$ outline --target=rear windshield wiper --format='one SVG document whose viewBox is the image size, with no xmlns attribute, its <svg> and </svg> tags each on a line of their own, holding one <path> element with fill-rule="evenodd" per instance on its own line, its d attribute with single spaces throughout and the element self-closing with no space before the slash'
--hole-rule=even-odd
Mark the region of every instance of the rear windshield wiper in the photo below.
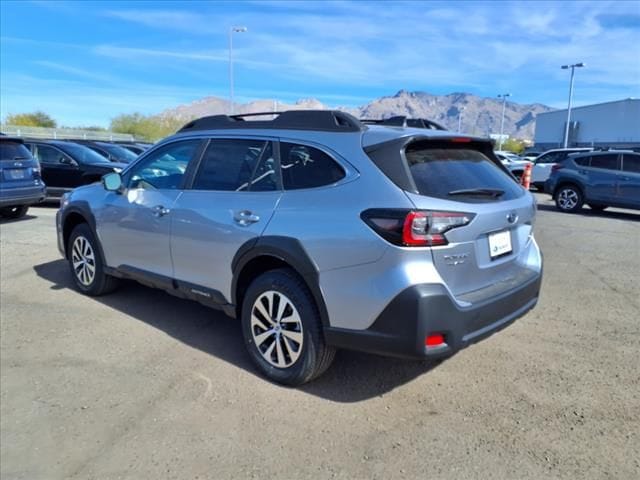
<svg viewBox="0 0 640 480">
<path fill-rule="evenodd" d="M 448 196 L 465 195 L 474 195 L 489 196 L 495 198 L 502 196 L 505 192 L 504 190 L 496 189 L 480 188 L 475 189 L 465 189 L 455 190 L 448 192 Z"/>
</svg>

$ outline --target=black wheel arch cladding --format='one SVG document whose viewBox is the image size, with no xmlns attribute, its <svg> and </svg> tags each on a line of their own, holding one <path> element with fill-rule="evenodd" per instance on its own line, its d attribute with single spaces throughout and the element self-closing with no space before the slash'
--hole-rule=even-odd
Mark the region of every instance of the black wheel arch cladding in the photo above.
<svg viewBox="0 0 640 480">
<path fill-rule="evenodd" d="M 231 294 L 233 303 L 239 306 L 239 280 L 244 269 L 251 261 L 261 257 L 271 257 L 287 264 L 301 277 L 311 293 L 318 308 L 323 326 L 329 326 L 328 312 L 319 285 L 319 274 L 318 270 L 299 240 L 291 237 L 279 236 L 262 236 L 250 240 L 244 243 L 238 250 L 232 261 L 231 265 L 233 276 Z"/>
</svg>

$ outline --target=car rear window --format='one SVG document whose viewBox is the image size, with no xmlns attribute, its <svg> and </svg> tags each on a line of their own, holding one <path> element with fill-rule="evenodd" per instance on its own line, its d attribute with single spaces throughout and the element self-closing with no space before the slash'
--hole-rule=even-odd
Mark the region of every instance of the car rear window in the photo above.
<svg viewBox="0 0 640 480">
<path fill-rule="evenodd" d="M 523 193 L 523 189 L 508 175 L 483 154 L 476 150 L 461 148 L 430 148 L 419 142 L 407 146 L 405 153 L 410 171 L 418 191 L 422 195 L 439 198 L 475 202 L 479 201 L 508 200 L 520 197 Z M 482 191 L 490 191 L 503 192 L 494 196 L 483 194 Z M 477 191 L 477 193 L 460 194 L 463 190 Z"/>
<path fill-rule="evenodd" d="M 29 150 L 22 143 L 13 141 L 2 141 L 0 144 L 0 160 L 29 160 L 33 158 Z"/>
</svg>

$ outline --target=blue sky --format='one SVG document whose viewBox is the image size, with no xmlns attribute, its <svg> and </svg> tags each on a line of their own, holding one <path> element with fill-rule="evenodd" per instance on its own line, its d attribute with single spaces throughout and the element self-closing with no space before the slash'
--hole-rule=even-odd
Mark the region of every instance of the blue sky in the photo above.
<svg viewBox="0 0 640 480">
<path fill-rule="evenodd" d="M 455 2 L 346 2 L 247 1 L 243 2 L 97 1 L 0 1 L 0 115 L 43 109 L 64 125 L 107 125 L 116 114 L 138 111 L 148 114 L 207 96 L 228 97 L 228 32 L 231 25 L 247 26 L 248 32 L 234 35 L 235 92 L 237 101 L 270 98 L 285 102 L 314 97 L 331 106 L 356 106 L 403 89 L 440 94 L 464 91 L 487 97 L 510 91 L 515 102 L 566 107 L 569 73 L 558 66 L 566 63 L 585 62 L 587 67 L 576 72 L 575 104 L 579 105 L 640 96 L 640 1 L 559 2 Z"/>
</svg>

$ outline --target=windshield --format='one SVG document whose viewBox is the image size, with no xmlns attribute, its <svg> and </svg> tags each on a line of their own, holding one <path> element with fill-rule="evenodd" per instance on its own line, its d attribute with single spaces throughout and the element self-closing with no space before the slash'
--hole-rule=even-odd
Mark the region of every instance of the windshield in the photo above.
<svg viewBox="0 0 640 480">
<path fill-rule="evenodd" d="M 112 156 L 125 163 L 129 163 L 137 159 L 137 155 L 125 148 L 121 147 L 117 145 L 105 143 L 98 143 L 99 147 L 109 152 Z"/>
<path fill-rule="evenodd" d="M 57 146 L 81 164 L 102 163 L 109 163 L 108 159 L 91 149 L 85 146 L 73 143 L 66 143 L 62 144 L 58 144 Z"/>
</svg>

